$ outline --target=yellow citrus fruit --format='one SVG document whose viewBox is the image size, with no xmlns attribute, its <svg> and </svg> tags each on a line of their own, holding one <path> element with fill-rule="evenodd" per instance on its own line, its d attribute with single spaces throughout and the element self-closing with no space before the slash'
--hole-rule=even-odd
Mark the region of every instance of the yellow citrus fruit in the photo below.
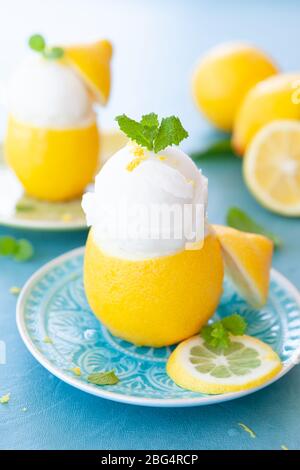
<svg viewBox="0 0 300 470">
<path fill-rule="evenodd" d="M 232 129 L 236 113 L 246 93 L 258 82 L 268 77 L 277 73 L 277 68 L 273 62 L 260 50 L 250 45 L 242 43 L 230 43 L 220 45 L 212 49 L 204 56 L 195 69 L 192 80 L 192 91 L 196 104 L 206 117 L 217 127 L 228 132 Z"/>
<path fill-rule="evenodd" d="M 257 234 L 243 232 L 229 227 L 217 225 L 212 225 L 221 244 L 225 268 L 228 275 L 232 280 L 242 297 L 246 299 L 250 305 L 256 308 L 260 308 L 266 303 L 268 294 L 273 247 L 273 243 L 267 237 Z"/>
<path fill-rule="evenodd" d="M 289 74 L 281 74 L 267 79 L 259 83 L 249 91 L 245 97 L 237 114 L 234 126 L 233 137 L 233 146 L 238 154 L 243 155 L 256 133 L 265 125 L 273 120 L 288 119 L 300 120 L 300 101 L 299 97 L 300 79 L 300 73 L 291 73 Z"/>
<path fill-rule="evenodd" d="M 50 201 L 61 201 L 70 199 L 80 196 L 86 187 L 92 180 L 97 169 L 99 149 L 99 133 L 95 122 L 85 127 L 69 129 L 56 129 L 38 128 L 18 121 L 10 115 L 5 140 L 5 154 L 8 164 L 14 171 L 28 194 L 37 198 Z"/>
<path fill-rule="evenodd" d="M 110 42 L 106 40 L 102 40 L 91 44 L 68 46 L 64 48 L 65 53 L 64 57 L 79 73 L 85 81 L 98 102 L 103 105 L 107 103 L 109 97 L 111 80 L 110 67 L 110 62 L 112 54 L 112 46 Z"/>
<path fill-rule="evenodd" d="M 128 143 L 129 139 L 123 132 L 117 129 L 104 129 L 100 131 L 101 146 L 100 148 L 101 162 L 101 166 L 113 155 Z"/>
<path fill-rule="evenodd" d="M 228 349 L 219 349 L 208 346 L 199 334 L 183 342 L 175 349 L 169 358 L 167 365 L 167 373 L 176 384 L 186 389 L 197 392 L 209 394 L 215 394 L 235 392 L 246 390 L 263 385 L 277 375 L 282 370 L 282 364 L 278 356 L 271 347 L 256 338 L 247 335 L 239 336 L 231 336 L 231 344 Z"/>
<path fill-rule="evenodd" d="M 252 193 L 263 206 L 279 214 L 290 216 L 300 216 L 300 121 L 287 120 L 285 121 L 274 121 L 268 124 L 257 133 L 250 145 L 245 155 L 243 163 L 243 172 L 246 183 Z"/>
<path fill-rule="evenodd" d="M 178 342 L 198 332 L 213 314 L 218 304 L 222 289 L 223 273 L 223 264 L 219 242 L 214 235 L 208 235 L 201 250 L 188 251 L 184 250 L 173 255 L 141 260 L 130 260 L 111 256 L 101 250 L 94 238 L 92 229 L 87 242 L 84 264 L 84 282 L 86 294 L 90 305 L 97 318 L 115 335 L 138 345 L 161 347 Z"/>
</svg>

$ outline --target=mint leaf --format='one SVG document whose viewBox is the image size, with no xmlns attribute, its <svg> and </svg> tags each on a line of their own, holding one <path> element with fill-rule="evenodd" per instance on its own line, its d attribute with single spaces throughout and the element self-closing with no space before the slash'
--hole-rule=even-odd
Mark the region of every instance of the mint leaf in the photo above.
<svg viewBox="0 0 300 470">
<path fill-rule="evenodd" d="M 53 48 L 45 49 L 43 52 L 43 54 L 44 58 L 52 60 L 54 60 L 62 58 L 64 54 L 64 49 L 60 47 L 51 47 Z"/>
<path fill-rule="evenodd" d="M 97 372 L 89 375 L 87 379 L 89 383 L 92 383 L 96 385 L 113 385 L 119 382 L 119 378 L 118 378 L 113 370 L 105 372 Z"/>
<path fill-rule="evenodd" d="M 153 127 L 157 129 L 158 129 L 159 125 L 158 115 L 154 113 L 150 113 L 146 115 L 143 115 L 141 121 L 142 126 L 147 127 Z"/>
<path fill-rule="evenodd" d="M 271 232 L 267 230 L 250 217 L 246 212 L 241 209 L 237 207 L 232 207 L 227 211 L 226 221 L 227 225 L 233 228 L 243 231 L 247 232 L 260 234 L 265 236 L 271 240 L 274 244 L 274 248 L 278 248 L 282 247 L 282 240 L 278 236 Z"/>
<path fill-rule="evenodd" d="M 47 47 L 45 40 L 43 36 L 39 34 L 35 34 L 30 37 L 28 41 L 29 47 L 36 52 L 41 53 L 44 58 L 52 60 L 53 59 L 60 59 L 64 54 L 64 49 L 60 47 L 54 46 L 56 47 Z"/>
<path fill-rule="evenodd" d="M 218 348 L 227 349 L 231 344 L 229 333 L 235 336 L 244 334 L 246 330 L 247 324 L 245 320 L 241 316 L 237 314 L 233 314 L 220 320 L 209 325 L 203 327 L 200 333 L 206 344 L 214 348 Z"/>
<path fill-rule="evenodd" d="M 42 35 L 38 34 L 34 34 L 36 35 L 33 35 L 29 38 L 28 43 L 31 49 L 37 52 L 41 52 L 44 51 L 46 45 L 45 40 Z"/>
<path fill-rule="evenodd" d="M 171 116 L 166 118 L 163 118 L 156 137 L 154 143 L 154 149 L 155 153 L 157 153 L 165 148 L 174 144 L 177 145 L 184 139 L 188 137 L 188 133 L 183 127 L 178 117 Z"/>
<path fill-rule="evenodd" d="M 21 239 L 17 241 L 17 245 L 16 250 L 14 253 L 14 259 L 17 261 L 26 261 L 32 258 L 34 251 L 32 244 L 27 240 L 25 239 Z"/>
<path fill-rule="evenodd" d="M 247 324 L 243 317 L 237 314 L 233 314 L 229 316 L 222 319 L 222 324 L 224 328 L 232 334 L 237 336 L 242 335 L 246 332 Z"/>
<path fill-rule="evenodd" d="M 235 155 L 231 142 L 231 138 L 227 137 L 225 138 L 221 138 L 218 140 L 212 142 L 207 145 L 202 149 L 191 153 L 191 158 L 195 161 L 203 159 L 207 157 L 210 157 Z"/>
<path fill-rule="evenodd" d="M 120 128 L 130 139 L 135 141 L 138 144 L 142 146 L 147 148 L 148 150 L 152 150 L 153 146 L 152 142 L 146 127 L 146 133 L 145 131 L 145 127 L 140 123 L 130 118 L 124 114 L 119 116 L 114 119 L 118 122 Z"/>
<path fill-rule="evenodd" d="M 17 242 L 15 238 L 8 236 L 2 236 L 4 237 L 0 237 L 0 255 L 5 256 L 11 256 L 16 252 L 17 248 Z"/>
<path fill-rule="evenodd" d="M 124 114 L 120 115 L 115 118 L 118 123 L 121 130 L 132 140 L 144 147 L 157 153 L 170 145 L 174 144 L 178 145 L 184 138 L 188 137 L 188 133 L 183 127 L 179 119 L 174 116 L 163 118 L 160 125 L 159 124 L 158 116 L 154 113 L 149 113 L 151 114 L 143 115 L 140 122 L 135 121 Z"/>
</svg>

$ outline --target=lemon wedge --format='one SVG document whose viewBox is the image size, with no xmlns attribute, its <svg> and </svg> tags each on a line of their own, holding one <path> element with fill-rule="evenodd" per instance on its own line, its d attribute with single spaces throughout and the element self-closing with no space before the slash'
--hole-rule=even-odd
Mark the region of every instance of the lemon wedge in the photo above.
<svg viewBox="0 0 300 470">
<path fill-rule="evenodd" d="M 229 227 L 217 225 L 213 225 L 213 228 L 216 233 L 222 248 L 223 258 L 227 275 L 231 278 L 241 296 L 252 306 L 256 308 L 260 308 L 266 303 L 268 294 L 270 273 L 273 249 L 273 244 L 267 237 L 257 234 L 243 232 Z"/>
<path fill-rule="evenodd" d="M 96 101 L 103 105 L 107 103 L 109 97 L 111 80 L 110 71 L 110 62 L 112 54 L 112 46 L 110 42 L 106 40 L 101 40 L 91 44 L 70 46 L 64 47 L 65 58 L 77 71 L 83 78 L 93 94 Z"/>
<path fill-rule="evenodd" d="M 245 182 L 256 199 L 264 206 L 268 209 L 282 215 L 291 216 L 300 216 L 300 122 L 293 120 L 279 120 L 272 122 L 261 129 L 256 135 L 246 153 L 243 164 L 243 171 Z"/>
<path fill-rule="evenodd" d="M 214 348 L 206 344 L 203 338 L 199 335 L 181 342 L 170 356 L 167 365 L 167 372 L 170 377 L 178 386 L 192 391 L 210 394 L 216 394 L 241 391 L 262 385 L 278 374 L 282 368 L 282 364 L 277 354 L 266 344 L 256 338 L 247 335 L 239 336 L 231 336 L 231 345 L 226 349 Z"/>
</svg>

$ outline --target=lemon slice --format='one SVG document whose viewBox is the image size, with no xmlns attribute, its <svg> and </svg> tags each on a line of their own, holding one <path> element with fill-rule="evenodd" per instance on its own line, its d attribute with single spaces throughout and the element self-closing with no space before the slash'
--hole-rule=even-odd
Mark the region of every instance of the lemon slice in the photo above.
<svg viewBox="0 0 300 470">
<path fill-rule="evenodd" d="M 111 80 L 110 71 L 110 62 L 112 54 L 112 46 L 110 42 L 106 40 L 101 40 L 91 44 L 79 45 L 64 47 L 65 58 L 78 72 L 82 77 L 98 102 L 104 106 L 107 102 L 109 97 Z"/>
<path fill-rule="evenodd" d="M 277 354 L 266 344 L 256 338 L 247 335 L 239 336 L 231 336 L 231 344 L 228 349 L 218 349 L 208 346 L 205 342 L 203 338 L 198 335 L 184 341 L 178 345 L 169 358 L 167 365 L 167 372 L 171 379 L 179 386 L 192 391 L 210 394 L 216 394 L 241 391 L 262 385 L 279 373 L 282 368 L 282 364 Z"/>
<path fill-rule="evenodd" d="M 256 135 L 246 153 L 243 164 L 243 172 L 246 184 L 256 199 L 264 206 L 268 209 L 282 215 L 293 216 L 300 216 L 300 122 L 293 120 L 285 120 L 283 121 L 274 121 L 261 129 Z"/>
<path fill-rule="evenodd" d="M 273 249 L 273 244 L 267 237 L 257 234 L 243 232 L 229 227 L 217 225 L 212 225 L 221 245 L 226 274 L 230 277 L 239 293 L 249 304 L 255 308 L 260 308 L 266 303 L 268 294 L 269 286 L 270 272 Z"/>
</svg>

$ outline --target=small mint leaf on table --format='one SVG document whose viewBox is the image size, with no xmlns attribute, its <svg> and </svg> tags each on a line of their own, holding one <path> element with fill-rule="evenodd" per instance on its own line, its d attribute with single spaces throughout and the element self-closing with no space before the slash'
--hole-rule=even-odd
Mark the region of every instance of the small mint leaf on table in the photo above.
<svg viewBox="0 0 300 470">
<path fill-rule="evenodd" d="M 28 41 L 29 47 L 33 50 L 37 52 L 43 52 L 46 46 L 45 40 L 43 36 L 39 34 L 35 34 L 31 36 Z"/>
<path fill-rule="evenodd" d="M 0 237 L 0 255 L 3 256 L 13 256 L 17 249 L 17 242 L 15 238 L 10 236 L 4 236 Z"/>
<path fill-rule="evenodd" d="M 33 257 L 34 251 L 32 244 L 27 240 L 25 239 L 21 239 L 17 241 L 17 246 L 16 250 L 14 254 L 14 259 L 17 261 L 27 261 Z"/>
<path fill-rule="evenodd" d="M 259 234 L 263 235 L 270 239 L 274 244 L 274 248 L 280 248 L 282 245 L 282 240 L 278 236 L 271 232 L 266 229 L 249 216 L 246 212 L 241 209 L 237 207 L 232 207 L 227 211 L 226 221 L 227 225 L 231 227 L 242 231 Z"/>
<path fill-rule="evenodd" d="M 87 379 L 89 383 L 90 383 L 101 386 L 106 385 L 114 385 L 119 382 L 119 378 L 118 378 L 113 370 L 109 371 L 103 372 L 96 372 L 89 375 Z"/>
</svg>

